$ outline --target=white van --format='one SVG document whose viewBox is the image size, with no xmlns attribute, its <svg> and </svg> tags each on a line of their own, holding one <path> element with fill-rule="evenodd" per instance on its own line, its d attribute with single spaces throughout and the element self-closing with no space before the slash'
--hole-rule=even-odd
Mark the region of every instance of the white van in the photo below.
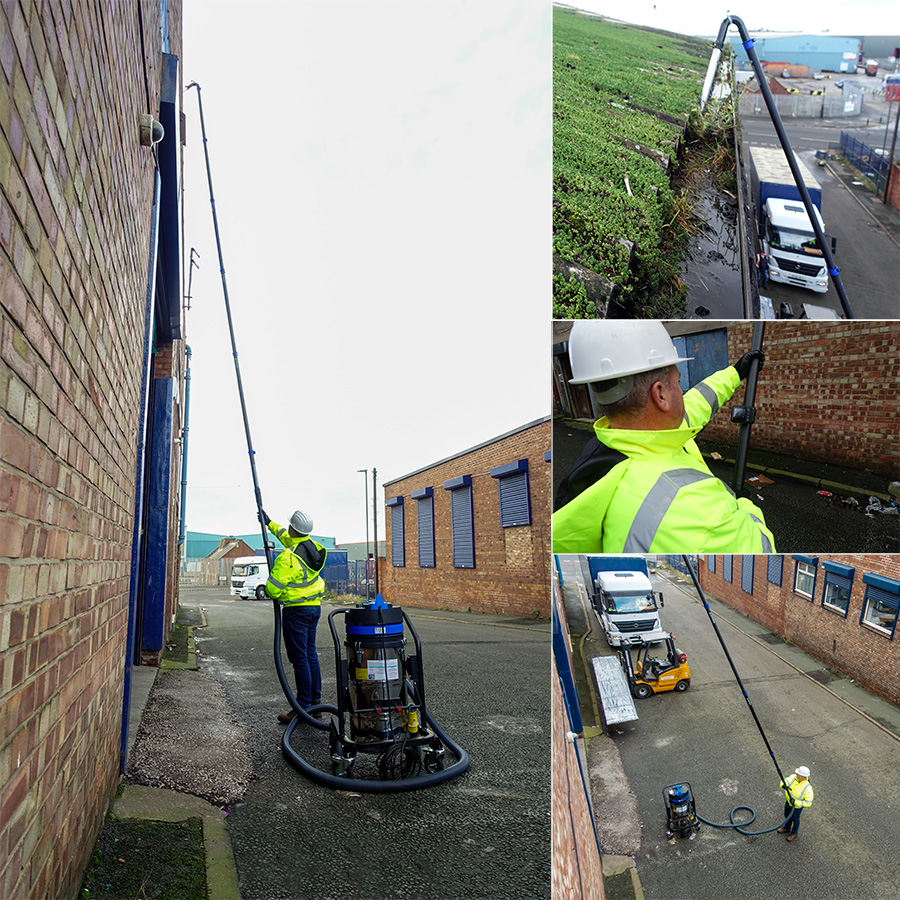
<svg viewBox="0 0 900 900">
<path fill-rule="evenodd" d="M 249 599 L 264 600 L 269 598 L 264 588 L 269 574 L 265 556 L 249 556 L 236 558 L 233 563 L 231 578 L 231 593 L 242 599 Z"/>
</svg>

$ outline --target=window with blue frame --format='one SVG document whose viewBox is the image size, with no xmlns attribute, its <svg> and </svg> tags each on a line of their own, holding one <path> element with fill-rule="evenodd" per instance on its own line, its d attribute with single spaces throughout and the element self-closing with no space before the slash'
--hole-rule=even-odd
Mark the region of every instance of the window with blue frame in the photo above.
<svg viewBox="0 0 900 900">
<path fill-rule="evenodd" d="M 835 612 L 846 618 L 848 612 L 850 595 L 855 571 L 854 567 L 843 565 L 826 559 L 822 564 L 824 575 L 824 581 L 822 599 L 822 606 Z"/>
<path fill-rule="evenodd" d="M 792 557 L 795 561 L 795 567 L 793 587 L 794 592 L 812 600 L 814 596 L 818 562 L 818 558 L 804 555 L 793 555 Z"/>
<path fill-rule="evenodd" d="M 418 541 L 418 567 L 435 568 L 435 557 L 434 512 L 433 505 L 433 487 L 427 487 L 412 492 L 411 498 L 416 501 L 416 506 Z"/>
<path fill-rule="evenodd" d="M 741 574 L 741 587 L 744 592 L 752 595 L 753 591 L 754 563 L 755 556 L 751 554 L 744 554 L 741 558 L 742 565 Z"/>
<path fill-rule="evenodd" d="M 728 582 L 731 583 L 733 579 L 733 557 L 730 555 L 723 555 L 723 579 Z"/>
<path fill-rule="evenodd" d="M 443 487 L 451 493 L 451 521 L 453 566 L 457 568 L 475 568 L 474 529 L 471 474 L 445 481 Z"/>
<path fill-rule="evenodd" d="M 782 583 L 783 567 L 783 556 L 771 554 L 767 558 L 767 581 L 770 583 L 780 587 Z"/>
<path fill-rule="evenodd" d="M 900 605 L 900 581 L 867 572 L 863 577 L 866 588 L 860 620 L 860 625 L 865 625 L 892 639 L 895 633 Z"/>
<path fill-rule="evenodd" d="M 404 509 L 402 496 L 387 499 L 386 504 L 390 510 L 391 526 L 391 562 L 393 567 L 405 567 Z"/>
<path fill-rule="evenodd" d="M 503 528 L 531 524 L 531 518 L 527 459 L 522 459 L 515 462 L 492 468 L 489 474 L 498 480 L 500 515 L 500 523 Z"/>
<path fill-rule="evenodd" d="M 710 573 L 716 573 L 716 556 L 713 554 L 708 554 L 707 557 L 707 568 Z"/>
</svg>

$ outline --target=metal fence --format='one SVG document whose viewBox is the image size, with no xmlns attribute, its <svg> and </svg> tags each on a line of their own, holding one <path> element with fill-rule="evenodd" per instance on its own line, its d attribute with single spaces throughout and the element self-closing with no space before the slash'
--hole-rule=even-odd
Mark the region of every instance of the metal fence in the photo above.
<svg viewBox="0 0 900 900">
<path fill-rule="evenodd" d="M 842 155 L 858 170 L 876 185 L 876 191 L 883 185 L 887 177 L 889 167 L 887 159 L 880 155 L 877 151 L 845 132 L 841 132 L 840 141 Z"/>
<path fill-rule="evenodd" d="M 782 118 L 817 118 L 861 116 L 863 95 L 861 91 L 846 90 L 830 94 L 815 95 L 803 94 L 774 95 L 775 106 Z M 769 116 L 768 109 L 761 93 L 742 92 L 739 102 L 739 111 L 742 116 Z"/>
</svg>

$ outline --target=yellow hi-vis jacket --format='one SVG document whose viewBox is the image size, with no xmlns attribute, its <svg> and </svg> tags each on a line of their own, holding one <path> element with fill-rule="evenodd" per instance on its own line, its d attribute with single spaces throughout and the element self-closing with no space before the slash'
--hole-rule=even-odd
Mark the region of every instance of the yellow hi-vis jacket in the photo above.
<svg viewBox="0 0 900 900">
<path fill-rule="evenodd" d="M 605 416 L 593 425 L 597 439 L 621 458 L 601 477 L 552 514 L 553 551 L 559 553 L 775 553 L 774 541 L 761 512 L 748 498 L 736 499 L 732 491 L 709 470 L 694 439 L 722 404 L 728 400 L 741 381 L 736 370 L 730 366 L 706 378 L 684 395 L 685 416 L 679 428 L 653 431 L 610 428 Z"/>
<path fill-rule="evenodd" d="M 796 774 L 793 774 L 787 777 L 786 782 L 781 784 L 781 788 L 785 791 L 787 804 L 788 803 L 796 808 L 805 808 L 811 806 L 814 798 L 813 789 L 808 779 L 800 783 Z"/>
<path fill-rule="evenodd" d="M 319 605 L 326 589 L 324 580 L 319 573 L 324 566 L 327 556 L 327 550 L 320 544 L 307 536 L 292 538 L 286 529 L 282 529 L 277 523 L 269 522 L 269 528 L 287 547 L 276 558 L 266 583 L 266 590 L 269 597 L 279 600 L 284 606 Z M 298 551 L 301 544 L 308 541 L 321 553 L 320 564 L 318 568 L 311 567 Z"/>
</svg>

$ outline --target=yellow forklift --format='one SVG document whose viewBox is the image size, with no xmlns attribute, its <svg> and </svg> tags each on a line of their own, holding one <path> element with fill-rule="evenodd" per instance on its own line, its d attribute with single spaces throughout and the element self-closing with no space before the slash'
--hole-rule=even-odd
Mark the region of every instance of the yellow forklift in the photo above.
<svg viewBox="0 0 900 900">
<path fill-rule="evenodd" d="M 627 645 L 623 644 L 619 649 L 620 660 L 625 671 L 633 697 L 640 699 L 647 698 L 653 694 L 672 690 L 683 692 L 689 687 L 691 675 L 686 656 L 682 651 L 676 648 L 673 634 L 667 634 L 660 642 L 645 642 L 640 636 L 633 637 Z M 653 646 L 658 643 L 664 644 L 666 652 L 665 657 L 652 657 L 648 654 Z M 632 662 L 631 649 L 636 647 L 636 658 Z"/>
</svg>

